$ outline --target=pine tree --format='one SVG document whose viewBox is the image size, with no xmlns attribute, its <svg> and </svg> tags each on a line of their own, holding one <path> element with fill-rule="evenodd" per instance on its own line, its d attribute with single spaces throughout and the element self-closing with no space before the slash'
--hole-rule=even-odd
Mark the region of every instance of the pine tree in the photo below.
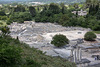
<svg viewBox="0 0 100 67">
<path fill-rule="evenodd" d="M 64 3 L 59 4 L 61 5 L 61 11 L 63 15 L 65 12 L 65 7 Z"/>
</svg>

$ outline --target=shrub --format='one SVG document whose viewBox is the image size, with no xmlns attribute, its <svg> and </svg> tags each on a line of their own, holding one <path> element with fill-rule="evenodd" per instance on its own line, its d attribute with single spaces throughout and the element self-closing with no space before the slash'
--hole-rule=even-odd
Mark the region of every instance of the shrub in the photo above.
<svg viewBox="0 0 100 67">
<path fill-rule="evenodd" d="M 23 23 L 24 21 L 28 21 L 32 20 L 32 17 L 30 13 L 28 12 L 16 12 L 13 14 L 9 16 L 11 17 L 7 20 L 8 22 L 8 24 L 14 22 Z"/>
<path fill-rule="evenodd" d="M 27 63 L 26 64 L 30 67 L 41 67 L 41 65 L 32 59 L 33 58 L 27 57 L 26 60 Z"/>
<path fill-rule="evenodd" d="M 19 23 L 24 23 L 24 20 L 21 18 L 20 18 L 16 21 Z"/>
<path fill-rule="evenodd" d="M 97 36 L 92 32 L 88 32 L 84 35 L 84 39 L 87 41 L 94 41 Z"/>
<path fill-rule="evenodd" d="M 5 12 L 0 10 L 0 16 L 5 16 L 6 15 Z"/>
<path fill-rule="evenodd" d="M 5 26 L 6 27 L 1 27 L 0 30 L 4 33 L 2 34 L 8 35 L 10 33 L 9 28 Z"/>
<path fill-rule="evenodd" d="M 20 63 L 21 57 L 21 49 L 14 46 L 11 46 L 5 43 L 1 44 L 0 45 L 0 67 L 2 66 L 2 67 L 10 65 L 8 66 L 10 66 Z"/>
<path fill-rule="evenodd" d="M 0 20 L 7 20 L 7 16 L 0 16 Z"/>
<path fill-rule="evenodd" d="M 61 34 L 58 35 L 56 35 L 54 36 L 52 42 L 51 40 L 51 44 L 53 44 L 57 47 L 61 47 L 69 43 L 69 40 L 66 38 L 67 37 Z"/>
</svg>

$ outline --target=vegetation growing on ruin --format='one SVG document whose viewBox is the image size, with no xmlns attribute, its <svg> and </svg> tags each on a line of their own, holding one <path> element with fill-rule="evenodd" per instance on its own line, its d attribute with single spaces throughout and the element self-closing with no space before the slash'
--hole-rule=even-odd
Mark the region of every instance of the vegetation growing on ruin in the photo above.
<svg viewBox="0 0 100 67">
<path fill-rule="evenodd" d="M 65 45 L 69 44 L 69 42 L 68 37 L 67 39 L 65 35 L 59 34 L 60 35 L 55 35 L 52 39 L 51 44 L 53 44 L 57 47 L 61 47 Z"/>
<path fill-rule="evenodd" d="M 84 39 L 87 41 L 94 41 L 97 36 L 95 36 L 97 35 L 92 32 L 88 32 L 84 35 Z"/>
</svg>

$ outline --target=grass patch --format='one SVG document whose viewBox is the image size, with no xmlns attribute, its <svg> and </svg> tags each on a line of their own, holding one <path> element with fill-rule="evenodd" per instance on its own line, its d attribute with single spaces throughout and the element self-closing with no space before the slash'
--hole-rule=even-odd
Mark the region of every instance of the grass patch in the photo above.
<svg viewBox="0 0 100 67">
<path fill-rule="evenodd" d="M 93 33 L 100 34 L 100 31 L 92 31 Z"/>
</svg>

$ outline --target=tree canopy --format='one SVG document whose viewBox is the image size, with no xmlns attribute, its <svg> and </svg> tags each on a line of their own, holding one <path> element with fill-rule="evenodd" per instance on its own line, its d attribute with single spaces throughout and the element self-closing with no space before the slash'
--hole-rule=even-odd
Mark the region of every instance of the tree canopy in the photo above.
<svg viewBox="0 0 100 67">
<path fill-rule="evenodd" d="M 8 35 L 10 33 L 9 28 L 5 26 L 6 27 L 1 27 L 0 29 L 4 35 Z"/>
<path fill-rule="evenodd" d="M 30 13 L 34 18 L 36 15 L 36 11 L 35 7 L 31 6 L 29 8 Z"/>
<path fill-rule="evenodd" d="M 4 11 L 0 11 L 0 16 L 5 16 L 6 15 Z"/>
<path fill-rule="evenodd" d="M 52 39 L 51 44 L 53 44 L 57 47 L 61 47 L 67 44 L 69 44 L 69 40 L 67 39 L 65 35 L 59 34 L 60 35 L 55 35 Z"/>
<path fill-rule="evenodd" d="M 84 39 L 87 41 L 94 41 L 97 36 L 92 32 L 88 32 L 84 35 Z"/>
<path fill-rule="evenodd" d="M 10 46 L 9 44 L 5 43 L 1 43 L 0 46 L 0 66 L 3 67 L 4 65 L 4 67 L 8 65 L 8 66 L 12 66 L 16 64 L 20 63 L 21 57 L 21 49 L 19 48 L 14 47 L 16 46 Z M 0 37 L 0 39 L 1 39 L 1 38 Z M 1 42 L 1 41 L 0 40 L 0 42 Z"/>
</svg>

